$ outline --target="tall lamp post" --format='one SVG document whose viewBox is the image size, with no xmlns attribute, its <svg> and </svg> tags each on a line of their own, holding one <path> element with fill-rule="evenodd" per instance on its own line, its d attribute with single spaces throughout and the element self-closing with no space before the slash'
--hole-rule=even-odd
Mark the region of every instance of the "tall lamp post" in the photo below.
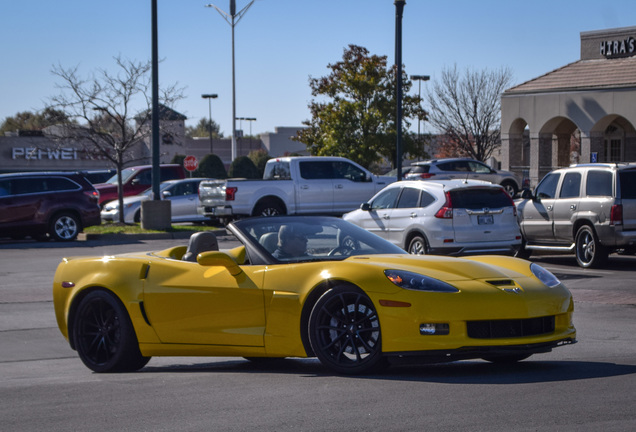
<svg viewBox="0 0 636 432">
<path fill-rule="evenodd" d="M 213 138 L 212 127 L 211 106 L 211 100 L 216 98 L 219 96 L 216 94 L 202 94 L 201 97 L 205 99 L 208 99 L 209 105 L 209 124 L 208 124 L 210 143 L 210 154 L 214 153 L 213 152 Z"/>
<path fill-rule="evenodd" d="M 252 122 L 257 120 L 256 118 L 250 117 L 237 117 L 236 119 L 240 121 L 242 121 L 244 120 L 249 122 L 250 128 L 250 133 L 249 131 L 250 139 L 250 145 L 251 147 L 252 133 Z"/>
<path fill-rule="evenodd" d="M 255 0 L 250 1 L 246 6 L 237 13 L 236 10 L 236 0 L 230 0 L 229 5 L 230 9 L 230 13 L 225 12 L 212 3 L 205 6 L 208 7 L 212 7 L 216 9 L 231 27 L 232 51 L 232 143 L 231 154 L 232 162 L 237 156 L 236 127 L 236 102 L 235 79 L 235 45 L 234 28 L 254 2 Z"/>
<path fill-rule="evenodd" d="M 430 76 L 428 75 L 411 75 L 411 79 L 414 80 L 418 81 L 418 98 L 421 102 L 421 82 L 430 80 Z M 420 120 L 418 116 L 418 144 L 421 143 L 420 124 Z"/>
<path fill-rule="evenodd" d="M 402 74 L 403 70 L 402 65 L 402 23 L 403 11 L 405 4 L 405 0 L 395 0 L 396 14 L 395 47 L 395 64 L 397 68 L 396 99 L 396 133 L 397 137 L 396 142 L 396 157 L 397 181 L 402 180 Z"/>
</svg>

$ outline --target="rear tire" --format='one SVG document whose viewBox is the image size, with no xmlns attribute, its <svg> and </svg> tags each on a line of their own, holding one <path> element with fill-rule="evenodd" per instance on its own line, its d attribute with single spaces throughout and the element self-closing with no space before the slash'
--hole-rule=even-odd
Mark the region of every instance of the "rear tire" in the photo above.
<svg viewBox="0 0 636 432">
<path fill-rule="evenodd" d="M 409 243 L 407 251 L 411 254 L 418 255 L 425 255 L 429 253 L 428 245 L 425 239 L 419 235 L 414 236 Z"/>
<path fill-rule="evenodd" d="M 607 260 L 609 254 L 606 248 L 600 244 L 598 237 L 593 228 L 588 225 L 584 225 L 579 228 L 575 237 L 575 249 L 577 262 L 580 267 L 587 268 L 598 268 L 604 265 Z"/>
<path fill-rule="evenodd" d="M 70 213 L 61 213 L 56 215 L 55 215 L 50 224 L 49 233 L 52 238 L 57 241 L 71 241 L 76 239 L 82 228 L 78 217 Z"/>
<path fill-rule="evenodd" d="M 285 215 L 286 213 L 284 208 L 279 202 L 272 200 L 267 200 L 256 205 L 253 215 L 256 216 L 270 216 Z"/>
</svg>

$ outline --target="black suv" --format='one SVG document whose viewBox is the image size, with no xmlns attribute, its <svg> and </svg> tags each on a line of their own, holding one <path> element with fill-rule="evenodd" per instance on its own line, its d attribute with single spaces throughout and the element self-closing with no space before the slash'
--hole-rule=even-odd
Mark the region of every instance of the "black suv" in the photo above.
<svg viewBox="0 0 636 432">
<path fill-rule="evenodd" d="M 0 237 L 10 237 L 18 239 L 30 236 L 38 240 L 45 240 L 49 238 L 60 241 L 72 241 L 86 227 L 100 224 L 99 193 L 81 173 L 71 172 L 35 172 L 29 173 L 0 174 Z"/>
</svg>

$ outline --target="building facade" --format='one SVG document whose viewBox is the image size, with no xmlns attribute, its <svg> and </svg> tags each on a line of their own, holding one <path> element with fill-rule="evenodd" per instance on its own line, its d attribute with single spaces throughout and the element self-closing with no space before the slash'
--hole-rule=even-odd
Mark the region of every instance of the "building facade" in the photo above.
<svg viewBox="0 0 636 432">
<path fill-rule="evenodd" d="M 52 138 L 56 133 L 50 134 L 46 131 L 18 131 L 0 136 L 0 172 L 83 170 L 112 169 L 112 163 L 105 157 L 96 155 L 90 142 Z M 169 108 L 160 106 L 160 163 L 169 163 L 175 155 L 193 155 L 199 160 L 212 152 L 220 157 L 227 168 L 231 163 L 231 138 L 215 139 L 210 142 L 209 138 L 192 138 L 186 136 L 185 116 Z M 255 150 L 266 150 L 271 157 L 283 156 L 290 153 L 306 154 L 306 146 L 291 139 L 301 127 L 276 128 L 275 133 L 265 133 L 258 137 L 241 137 L 237 139 L 237 156 L 245 156 Z M 151 164 L 152 138 L 149 133 L 147 138 L 132 149 L 128 155 L 130 161 L 127 166 Z"/>
<path fill-rule="evenodd" d="M 502 114 L 501 128 L 502 136 L 502 168 L 515 172 L 529 179 L 533 188 L 544 175 L 553 169 L 575 163 L 636 161 L 636 26 L 581 33 L 581 53 L 579 60 L 505 91 L 501 98 Z"/>
</svg>

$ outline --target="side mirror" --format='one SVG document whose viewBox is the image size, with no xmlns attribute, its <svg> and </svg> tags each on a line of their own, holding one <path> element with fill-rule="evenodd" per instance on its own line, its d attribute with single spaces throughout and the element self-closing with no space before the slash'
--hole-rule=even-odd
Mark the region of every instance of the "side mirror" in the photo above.
<svg viewBox="0 0 636 432">
<path fill-rule="evenodd" d="M 200 253 L 197 257 L 197 261 L 200 265 L 205 266 L 220 266 L 224 267 L 234 276 L 236 276 L 242 272 L 236 260 L 227 254 L 222 252 L 217 251 L 208 252 Z"/>
<path fill-rule="evenodd" d="M 523 189 L 521 193 L 521 198 L 524 199 L 533 199 L 534 197 L 532 191 L 529 189 Z"/>
<path fill-rule="evenodd" d="M 364 211 L 370 211 L 371 209 L 371 204 L 367 202 L 361 204 L 360 209 Z"/>
<path fill-rule="evenodd" d="M 163 190 L 162 195 L 164 198 L 171 197 L 172 195 L 170 191 L 164 191 Z"/>
</svg>

